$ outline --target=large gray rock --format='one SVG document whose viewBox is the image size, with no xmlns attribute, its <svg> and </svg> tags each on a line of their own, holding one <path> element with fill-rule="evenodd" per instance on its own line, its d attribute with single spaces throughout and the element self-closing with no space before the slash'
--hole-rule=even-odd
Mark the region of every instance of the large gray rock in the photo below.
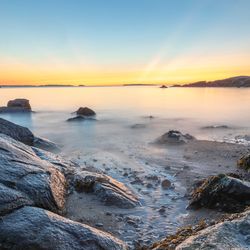
<svg viewBox="0 0 250 250">
<path fill-rule="evenodd" d="M 8 187 L 2 184 L 0 184 L 0 216 L 2 216 L 13 211 L 13 210 L 17 209 L 26 205 L 33 205 L 33 201 L 28 198 L 25 194 L 14 189 Z"/>
<path fill-rule="evenodd" d="M 161 144 L 181 144 L 186 143 L 191 140 L 193 140 L 195 139 L 192 135 L 188 134 L 183 134 L 180 132 L 175 130 L 171 130 L 169 131 L 158 138 L 157 137 L 156 143 Z"/>
<path fill-rule="evenodd" d="M 60 150 L 59 146 L 56 144 L 48 140 L 43 138 L 35 137 L 33 133 L 27 128 L 16 124 L 1 118 L 0 119 L 0 133 L 7 135 L 14 139 L 23 143 L 30 146 L 34 146 L 45 150 L 55 152 L 59 152 Z"/>
<path fill-rule="evenodd" d="M 29 101 L 30 100 L 24 99 L 13 99 L 15 100 L 11 100 L 7 103 L 7 107 L 0 107 L 0 112 L 6 113 L 11 112 L 11 113 L 16 112 L 30 112 L 32 111 L 31 108 Z"/>
<path fill-rule="evenodd" d="M 182 250 L 187 249 L 185 250 L 212 249 L 218 250 L 227 249 L 236 249 L 241 250 L 246 249 L 250 249 L 250 211 L 248 211 L 240 218 L 229 221 L 222 222 L 213 226 L 211 226 L 199 232 L 195 235 L 188 238 L 178 246 L 174 249 L 178 250 Z"/>
<path fill-rule="evenodd" d="M 121 241 L 107 233 L 98 230 L 83 224 L 78 223 L 62 217 L 43 209 L 31 207 L 24 207 L 6 216 L 0 221 L 0 249 L 5 249 L 46 250 L 114 250 L 123 250 L 127 249 L 125 244 Z"/>
<path fill-rule="evenodd" d="M 34 137 L 33 144 L 33 146 L 44 150 L 49 151 L 56 153 L 60 152 L 61 150 L 59 146 L 55 143 L 47 139 L 39 137 Z"/>
<path fill-rule="evenodd" d="M 36 206 L 60 213 L 60 211 L 64 208 L 65 198 L 66 181 L 64 176 L 60 171 L 56 169 L 54 165 L 38 157 L 32 149 L 32 148 L 5 135 L 0 134 L 0 183 L 10 188 L 12 188 L 25 194 Z"/>
<path fill-rule="evenodd" d="M 38 148 L 32 147 L 32 149 L 37 156 L 41 159 L 53 164 L 54 168 L 58 169 L 61 173 L 62 172 L 67 179 L 68 183 L 69 181 L 70 183 L 73 178 L 76 170 L 77 169 L 80 167 L 78 164 L 59 155 L 57 155 L 48 151 L 43 150 Z"/>
<path fill-rule="evenodd" d="M 203 181 L 193 192 L 189 206 L 191 208 L 202 208 L 200 207 L 214 208 L 228 212 L 242 212 L 246 207 L 250 205 L 250 182 L 245 181 L 229 176 L 223 174 L 216 176 L 212 176 Z"/>
<path fill-rule="evenodd" d="M 77 191 L 82 192 L 89 192 L 93 193 L 103 202 L 107 205 L 113 205 L 117 206 L 121 208 L 132 208 L 140 204 L 138 199 L 135 194 L 132 193 L 125 185 L 110 177 L 106 175 L 102 174 L 85 171 L 78 171 L 74 177 L 74 185 Z"/>
<path fill-rule="evenodd" d="M 24 127 L 13 123 L 1 118 L 0 119 L 0 133 L 5 134 L 11 137 L 16 140 L 28 145 L 33 145 L 34 137 L 33 133 L 27 128 Z"/>
</svg>

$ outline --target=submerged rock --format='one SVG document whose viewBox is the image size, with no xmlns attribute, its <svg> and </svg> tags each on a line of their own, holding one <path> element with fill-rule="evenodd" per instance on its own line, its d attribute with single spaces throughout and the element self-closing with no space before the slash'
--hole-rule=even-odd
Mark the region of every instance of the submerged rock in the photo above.
<svg viewBox="0 0 250 250">
<path fill-rule="evenodd" d="M 32 110 L 30 105 L 29 100 L 25 99 L 13 99 L 15 100 L 11 100 L 7 103 L 7 107 L 0 107 L 0 112 L 31 112 Z"/>
<path fill-rule="evenodd" d="M 87 107 L 80 107 L 76 112 L 77 115 L 84 116 L 95 116 L 96 114 L 93 110 Z"/>
<path fill-rule="evenodd" d="M 75 122 L 84 121 L 87 119 L 85 117 L 78 115 L 78 116 L 71 118 L 67 119 L 68 122 Z"/>
<path fill-rule="evenodd" d="M 33 133 L 27 128 L 16 124 L 1 118 L 0 119 L 0 133 L 7 135 L 14 139 L 23 143 L 30 146 L 34 146 L 42 149 L 54 152 L 59 152 L 60 150 L 59 146 L 56 144 L 48 140 L 43 138 L 35 137 Z"/>
<path fill-rule="evenodd" d="M 201 128 L 203 129 L 230 129 L 230 127 L 226 125 L 209 125 L 211 126 L 205 126 Z"/>
<path fill-rule="evenodd" d="M 38 157 L 34 152 L 31 147 L 27 146 L 20 142 L 14 140 L 6 135 L 0 134 L 0 183 L 19 192 L 23 193 L 36 206 L 48 209 L 49 210 L 60 213 L 64 209 L 66 186 L 66 181 L 64 175 L 51 164 Z"/>
<path fill-rule="evenodd" d="M 193 192 L 191 196 L 191 200 L 188 208 L 199 208 L 203 207 L 219 209 L 228 212 L 242 212 L 246 207 L 250 205 L 250 182 L 240 180 L 236 178 L 221 174 L 217 176 L 212 176 L 203 181 Z"/>
<path fill-rule="evenodd" d="M 156 140 L 156 143 L 161 144 L 181 144 L 186 143 L 191 140 L 193 140 L 196 138 L 189 134 L 183 134 L 180 132 L 175 130 L 171 130 L 164 134 Z"/>
<path fill-rule="evenodd" d="M 94 193 L 103 202 L 107 205 L 113 205 L 117 206 L 121 208 L 132 208 L 140 204 L 138 199 L 135 194 L 132 193 L 123 183 L 119 182 L 112 178 L 106 175 L 102 174 L 85 171 L 80 171 L 75 174 L 74 181 L 74 186 L 78 192 L 87 192 Z"/>
<path fill-rule="evenodd" d="M 4 119 L 0 118 L 0 133 L 7 135 L 16 140 L 28 145 L 33 145 L 34 140 L 34 136 L 33 134 L 28 128 L 15 124 Z"/>
<path fill-rule="evenodd" d="M 246 170 L 250 170 L 250 153 L 247 154 L 243 156 L 238 160 L 237 165 L 241 168 L 245 169 Z"/>
<path fill-rule="evenodd" d="M 96 119 L 82 116 L 80 115 L 78 115 L 78 116 L 67 119 L 68 122 L 74 122 L 89 121 L 96 121 Z"/>
<path fill-rule="evenodd" d="M 250 239 L 250 211 L 244 213 L 242 217 L 229 221 L 225 221 L 209 227 L 200 231 L 194 235 L 188 238 L 175 248 L 176 250 L 187 249 L 191 249 L 195 250 L 202 249 L 218 249 L 216 250 L 225 249 L 249 249 Z M 157 249 L 169 249 L 167 248 L 154 248 Z"/>
<path fill-rule="evenodd" d="M 50 250 L 72 250 L 70 249 L 79 250 L 123 250 L 127 249 L 126 245 L 121 241 L 109 234 L 93 228 L 84 224 L 78 223 L 62 217 L 46 210 L 27 206 L 19 209 L 11 214 L 5 216 L 0 222 L 0 243 L 1 249 L 35 249 L 39 250 L 43 249 Z"/>
<path fill-rule="evenodd" d="M 130 127 L 133 129 L 139 129 L 146 128 L 146 124 L 135 124 Z"/>
</svg>

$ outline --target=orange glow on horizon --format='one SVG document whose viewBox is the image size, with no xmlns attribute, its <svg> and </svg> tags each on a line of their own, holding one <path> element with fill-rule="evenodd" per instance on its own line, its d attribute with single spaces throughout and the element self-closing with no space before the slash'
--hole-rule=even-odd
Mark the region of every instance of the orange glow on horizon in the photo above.
<svg viewBox="0 0 250 250">
<path fill-rule="evenodd" d="M 63 64 L 59 63 L 43 65 L 36 64 L 32 65 L 28 64 L 10 61 L 0 61 L 0 85 L 44 85 L 48 84 L 77 85 L 111 85 L 134 84 L 181 84 L 204 80 L 214 80 L 241 75 L 250 75 L 250 64 L 247 55 L 227 56 L 216 56 L 218 57 L 184 55 L 167 62 L 164 62 L 154 59 L 147 65 L 122 65 L 110 66 L 88 65 L 81 65 Z"/>
</svg>

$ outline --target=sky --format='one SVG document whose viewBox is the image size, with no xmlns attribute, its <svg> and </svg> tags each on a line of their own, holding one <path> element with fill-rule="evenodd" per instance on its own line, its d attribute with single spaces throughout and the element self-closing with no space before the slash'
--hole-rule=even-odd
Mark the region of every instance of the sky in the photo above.
<svg viewBox="0 0 250 250">
<path fill-rule="evenodd" d="M 101 85 L 135 83 L 162 83 L 169 84 L 187 83 L 202 80 L 212 80 L 241 75 L 250 75 L 250 0 L 83 0 L 0 0 L 0 84 L 70 84 Z"/>
</svg>

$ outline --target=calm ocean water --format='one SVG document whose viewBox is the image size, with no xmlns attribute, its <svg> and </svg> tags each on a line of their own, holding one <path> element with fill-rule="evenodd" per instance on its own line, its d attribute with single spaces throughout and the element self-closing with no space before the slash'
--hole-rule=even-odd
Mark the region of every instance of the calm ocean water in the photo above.
<svg viewBox="0 0 250 250">
<path fill-rule="evenodd" d="M 234 141 L 235 137 L 240 136 L 250 135 L 250 89 L 220 88 L 175 88 L 161 89 L 157 87 L 69 87 L 65 88 L 0 88 L 0 105 L 6 105 L 8 100 L 16 98 L 29 98 L 33 110 L 37 112 L 30 115 L 2 115 L 0 116 L 24 126 L 28 127 L 35 133 L 64 145 L 65 150 L 73 150 L 80 147 L 85 150 L 112 147 L 119 147 L 125 144 L 150 142 L 170 129 L 175 129 L 192 134 L 198 138 L 212 140 L 229 140 Z M 97 112 L 96 121 L 86 121 L 79 123 L 67 123 L 67 118 L 72 117 L 71 113 L 81 106 L 88 106 Z M 229 129 L 201 129 L 203 126 L 228 125 Z M 155 117 L 152 120 L 146 117 L 151 115 Z M 130 128 L 136 124 L 141 124 L 136 128 Z"/>
</svg>

